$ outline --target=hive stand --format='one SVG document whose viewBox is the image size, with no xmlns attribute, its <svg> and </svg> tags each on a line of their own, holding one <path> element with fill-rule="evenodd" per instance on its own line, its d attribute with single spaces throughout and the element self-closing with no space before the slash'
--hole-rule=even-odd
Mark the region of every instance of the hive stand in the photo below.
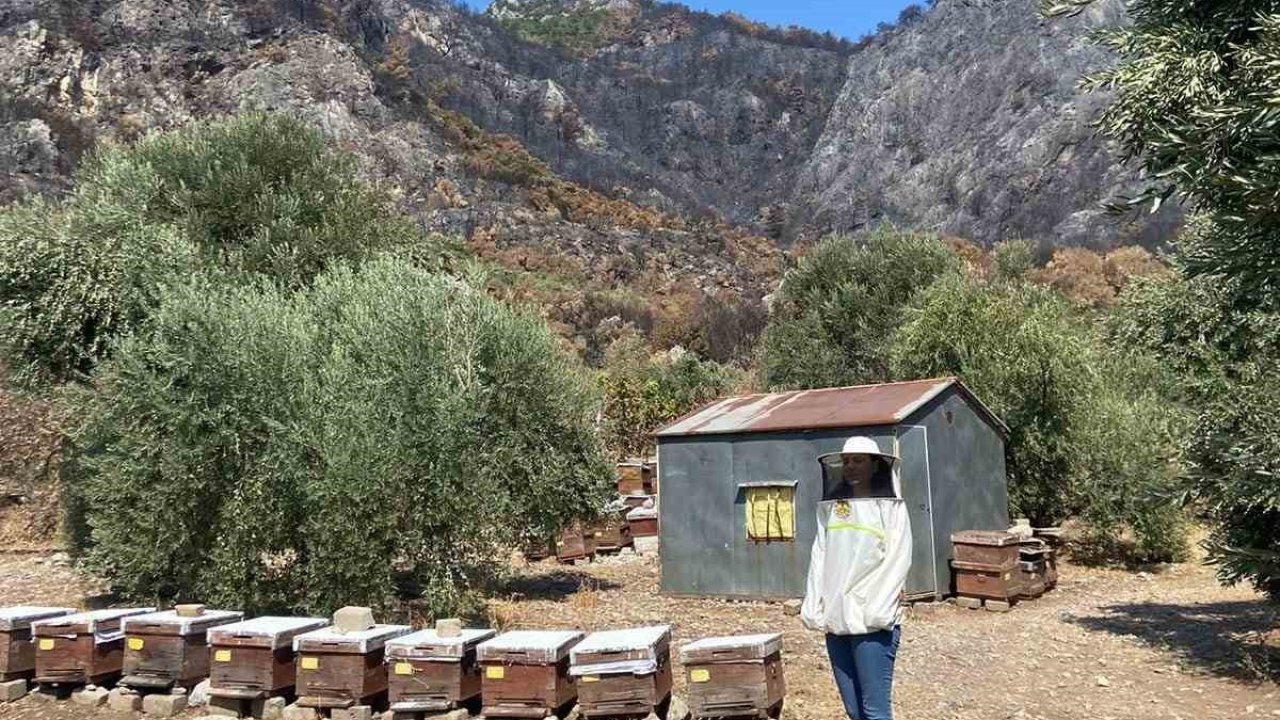
<svg viewBox="0 0 1280 720">
<path fill-rule="evenodd" d="M 497 631 L 485 629 L 464 629 L 457 637 L 441 637 L 436 629 L 426 629 L 389 640 L 386 644 L 386 662 L 389 667 L 389 707 L 395 713 L 417 713 L 442 712 L 467 706 L 479 709 L 478 703 L 481 693 L 481 673 L 476 649 L 479 644 L 494 637 Z"/>
<path fill-rule="evenodd" d="M 575 684 L 569 672 L 570 649 L 583 639 L 583 633 L 572 631 L 515 631 L 498 636 L 479 645 L 477 652 L 482 671 L 483 715 L 487 717 L 505 717 L 541 719 L 548 715 L 564 712 L 578 698 Z"/>
<path fill-rule="evenodd" d="M 668 625 L 592 633 L 571 649 L 571 675 L 575 678 L 578 689 L 578 706 L 582 715 L 588 718 L 615 718 L 644 717 L 664 709 L 670 701 L 672 682 L 670 651 L 671 634 Z"/>
<path fill-rule="evenodd" d="M 122 624 L 126 617 L 153 612 L 154 608 L 104 609 L 73 614 L 33 622 L 31 628 L 36 647 L 36 682 L 54 689 L 87 684 L 107 684 L 118 679 L 122 671 L 124 636 Z"/>
<path fill-rule="evenodd" d="M 167 690 L 175 686 L 190 689 L 210 674 L 210 664 L 207 637 L 210 628 L 238 621 L 243 618 L 243 612 L 224 610 L 203 610 L 201 615 L 188 617 L 179 615 L 174 609 L 124 618 L 123 627 L 125 635 L 122 685 L 138 690 Z"/>
<path fill-rule="evenodd" d="M 781 634 L 764 634 L 759 635 L 709 638 L 694 642 L 681 649 L 681 659 L 687 673 L 689 705 L 694 718 L 780 718 L 785 692 L 781 657 Z"/>
<path fill-rule="evenodd" d="M 296 682 L 297 702 L 299 706 L 325 709 L 344 708 L 360 705 L 382 708 L 386 703 L 388 685 L 387 669 L 384 663 L 386 641 L 409 634 L 413 628 L 403 625 L 375 625 L 369 629 L 343 633 L 332 626 L 296 636 L 293 641 L 296 658 Z"/>
</svg>

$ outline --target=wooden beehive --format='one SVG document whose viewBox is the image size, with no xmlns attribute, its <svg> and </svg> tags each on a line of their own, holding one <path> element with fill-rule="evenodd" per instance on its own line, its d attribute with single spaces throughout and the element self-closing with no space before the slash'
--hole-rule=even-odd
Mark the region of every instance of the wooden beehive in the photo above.
<svg viewBox="0 0 1280 720">
<path fill-rule="evenodd" d="M 1024 560 L 1019 562 L 1019 593 L 1022 598 L 1037 598 L 1044 594 L 1048 589 L 1045 577 L 1045 564 L 1043 560 Z"/>
<path fill-rule="evenodd" d="M 1020 541 L 1019 537 L 1008 532 L 970 530 L 952 534 L 953 552 L 954 561 L 1002 567 L 1017 562 L 1019 557 Z"/>
<path fill-rule="evenodd" d="M 541 719 L 566 707 L 577 698 L 577 690 L 570 672 L 570 651 L 583 637 L 582 633 L 574 631 L 516 631 L 504 634 L 483 643 L 477 649 L 479 663 L 482 667 L 483 715 L 487 717 L 520 717 Z"/>
<path fill-rule="evenodd" d="M 585 528 L 582 523 L 576 522 L 563 530 L 556 541 L 556 555 L 558 560 L 563 563 L 591 557 L 595 552 L 595 537 L 593 532 Z"/>
<path fill-rule="evenodd" d="M 671 634 L 668 626 L 651 627 L 592 633 L 571 649 L 571 672 L 577 684 L 579 709 L 585 717 L 612 717 L 645 716 L 655 712 L 669 700 L 672 686 L 670 647 Z"/>
<path fill-rule="evenodd" d="M 626 514 L 632 538 L 643 537 L 656 537 L 658 533 L 658 512 L 656 508 L 649 508 L 641 507 L 632 510 Z"/>
<path fill-rule="evenodd" d="M 206 634 L 210 628 L 238 621 L 243 618 L 243 612 L 224 610 L 203 610 L 200 615 L 191 617 L 180 616 L 173 610 L 126 617 L 123 621 L 123 630 L 125 634 L 122 685 L 139 689 L 168 689 L 175 685 L 190 688 L 209 675 L 210 663 Z"/>
<path fill-rule="evenodd" d="M 296 658 L 296 682 L 297 702 L 300 706 L 322 708 L 344 708 L 356 705 L 382 706 L 388 687 L 387 671 L 384 662 L 386 641 L 411 633 L 412 627 L 400 625 L 376 625 L 369 629 L 343 633 L 332 626 L 296 636 L 293 641 Z"/>
<path fill-rule="evenodd" d="M 690 710 L 695 718 L 753 717 L 758 718 L 779 717 L 785 694 L 785 686 L 781 658 L 781 634 L 763 634 L 759 635 L 708 638 L 686 645 L 681 651 L 681 660 L 687 674 Z"/>
<path fill-rule="evenodd" d="M 956 561 L 952 562 L 954 582 L 956 594 L 962 596 L 1010 602 L 1016 599 L 1022 593 L 1021 574 L 1016 561 L 1003 565 L 994 565 Z"/>
<path fill-rule="evenodd" d="M 295 671 L 293 641 L 296 636 L 326 627 L 330 621 L 321 618 L 264 616 L 250 620 L 215 627 L 208 632 L 210 663 L 210 691 L 211 696 L 249 700 L 294 693 Z"/>
<path fill-rule="evenodd" d="M 32 678 L 35 673 L 35 645 L 31 640 L 31 624 L 35 621 L 74 614 L 74 609 L 66 608 L 25 606 L 0 608 L 0 682 Z"/>
<path fill-rule="evenodd" d="M 122 674 L 124 635 L 122 624 L 125 617 L 153 612 L 154 608 L 112 609 L 95 610 L 36 621 L 31 624 L 32 635 L 36 645 L 36 682 L 48 685 L 100 684 L 116 680 Z"/>
<path fill-rule="evenodd" d="M 435 629 L 426 629 L 390 640 L 386 645 L 386 662 L 389 667 L 389 694 L 390 710 L 397 712 L 420 712 L 445 711 L 471 704 L 480 697 L 481 690 L 480 668 L 475 654 L 478 644 L 494 637 L 497 632 L 486 629 L 465 629 L 457 637 L 441 637 Z"/>
<path fill-rule="evenodd" d="M 617 464 L 617 479 L 616 484 L 617 492 L 621 495 L 636 495 L 640 494 L 649 495 L 654 493 L 652 468 L 648 463 L 640 461 L 631 461 Z"/>
<path fill-rule="evenodd" d="M 628 522 L 622 513 L 614 517 L 608 517 L 590 528 L 594 533 L 596 551 L 616 551 L 632 545 L 632 538 Z"/>
<path fill-rule="evenodd" d="M 621 497 L 622 502 L 628 511 L 642 507 L 648 502 L 652 506 L 657 501 L 653 495 L 639 494 L 634 494 Z"/>
</svg>

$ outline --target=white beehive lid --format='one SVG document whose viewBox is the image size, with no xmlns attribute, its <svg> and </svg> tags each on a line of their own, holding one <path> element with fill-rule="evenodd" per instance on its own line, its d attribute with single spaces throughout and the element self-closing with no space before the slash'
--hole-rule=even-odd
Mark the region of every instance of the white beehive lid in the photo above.
<svg viewBox="0 0 1280 720">
<path fill-rule="evenodd" d="M 341 632 L 332 626 L 298 635 L 292 640 L 295 652 L 302 650 L 304 644 L 320 644 L 341 646 L 354 652 L 367 653 L 383 647 L 388 640 L 411 633 L 412 627 L 405 625 L 391 625 L 379 624 L 367 629 L 353 632 Z"/>
<path fill-rule="evenodd" d="M 573 645 L 583 638 L 583 633 L 576 631 L 513 631 L 498 636 L 481 644 L 478 648 L 478 659 L 483 660 L 510 660 L 514 656 L 519 655 L 529 662 L 542 663 L 555 662 L 565 657 Z"/>
<path fill-rule="evenodd" d="M 123 621 L 123 629 L 126 633 L 140 625 L 146 624 L 161 625 L 176 628 L 178 634 L 184 636 L 207 630 L 209 625 L 221 625 L 241 619 L 243 615 L 242 611 L 220 610 L 205 610 L 198 616 L 179 616 L 175 609 L 126 617 Z"/>
<path fill-rule="evenodd" d="M 386 644 L 387 652 L 399 656 L 424 655 L 426 659 L 438 658 L 444 660 L 455 660 L 463 657 L 468 647 L 485 641 L 496 636 L 497 631 L 489 629 L 463 629 L 460 635 L 451 637 L 441 637 L 435 628 L 421 630 L 389 640 Z"/>
<path fill-rule="evenodd" d="M 31 625 L 33 632 L 49 627 L 80 625 L 84 626 L 86 632 L 93 634 L 96 645 L 111 642 L 124 636 L 123 625 L 123 618 L 155 612 L 154 606 L 144 608 L 113 608 L 88 611 L 34 621 Z M 109 625 L 113 621 L 121 620 L 121 624 Z M 108 623 L 107 627 L 101 626 Z"/>
<path fill-rule="evenodd" d="M 73 614 L 76 610 L 69 608 L 30 606 L 16 606 L 0 608 L 0 631 L 9 631 L 27 628 L 35 621 Z"/>
<path fill-rule="evenodd" d="M 680 651 L 682 662 L 688 662 L 688 654 L 695 652 L 714 652 L 718 650 L 749 650 L 753 656 L 763 658 L 781 651 L 782 634 L 758 634 L 752 635 L 715 637 L 702 639 L 684 646 Z"/>
<path fill-rule="evenodd" d="M 329 619 L 310 617 L 264 616 L 252 619 L 211 628 L 208 635 L 210 644 L 227 643 L 236 638 L 252 637 L 264 640 L 264 644 L 274 648 L 284 646 L 294 635 L 324 628 L 329 624 Z"/>
<path fill-rule="evenodd" d="M 645 674 L 656 672 L 658 664 L 658 646 L 664 637 L 669 637 L 670 626 L 653 626 L 649 627 L 596 632 L 589 635 L 571 649 L 571 674 L 575 676 L 624 673 Z M 607 662 L 589 662 L 591 654 L 626 652 L 643 654 L 643 657 Z"/>
</svg>

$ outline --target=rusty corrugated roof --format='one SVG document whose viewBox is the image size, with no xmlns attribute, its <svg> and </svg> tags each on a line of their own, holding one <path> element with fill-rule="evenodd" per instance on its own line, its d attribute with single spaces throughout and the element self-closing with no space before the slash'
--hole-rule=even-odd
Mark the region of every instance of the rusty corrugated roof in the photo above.
<svg viewBox="0 0 1280 720">
<path fill-rule="evenodd" d="M 955 377 L 946 377 L 915 381 L 744 396 L 719 400 L 666 426 L 655 433 L 656 437 L 714 434 L 771 432 L 834 428 L 895 425 L 949 387 L 956 386 L 980 414 L 984 415 L 999 432 L 1007 434 L 1005 425 Z"/>
</svg>

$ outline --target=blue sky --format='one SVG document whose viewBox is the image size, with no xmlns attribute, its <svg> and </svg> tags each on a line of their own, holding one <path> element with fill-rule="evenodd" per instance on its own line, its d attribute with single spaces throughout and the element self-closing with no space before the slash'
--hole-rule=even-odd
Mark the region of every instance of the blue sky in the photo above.
<svg viewBox="0 0 1280 720">
<path fill-rule="evenodd" d="M 754 20 L 774 25 L 798 25 L 822 32 L 827 31 L 855 40 L 865 33 L 872 31 L 879 22 L 895 20 L 901 9 L 911 4 L 910 0 L 685 0 L 682 3 L 694 8 L 719 13 L 732 10 Z M 488 6 L 488 0 L 464 0 L 474 7 L 481 9 Z"/>
</svg>

